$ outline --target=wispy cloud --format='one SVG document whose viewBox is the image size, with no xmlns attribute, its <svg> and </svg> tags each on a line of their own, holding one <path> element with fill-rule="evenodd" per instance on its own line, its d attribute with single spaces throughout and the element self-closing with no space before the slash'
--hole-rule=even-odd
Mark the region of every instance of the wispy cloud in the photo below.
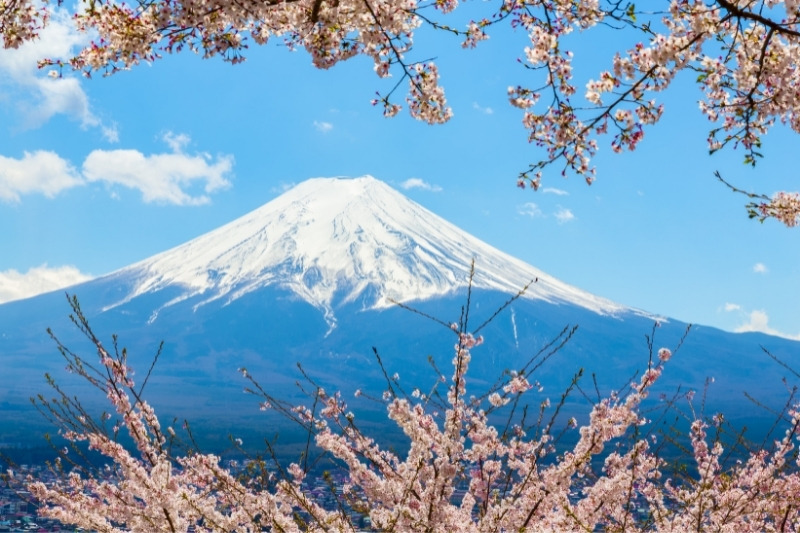
<svg viewBox="0 0 800 533">
<path fill-rule="evenodd" d="M 534 217 L 542 217 L 545 215 L 543 213 L 536 203 L 531 202 L 527 202 L 517 207 L 518 213 L 525 216 Z"/>
<path fill-rule="evenodd" d="M 289 190 L 298 184 L 295 182 L 282 182 L 270 188 L 270 192 L 277 194 L 281 194 Z"/>
<path fill-rule="evenodd" d="M 559 224 L 563 224 L 572 221 L 576 218 L 570 209 L 565 208 L 558 205 L 558 209 L 554 215 L 557 220 Z"/>
<path fill-rule="evenodd" d="M 426 190 L 434 192 L 439 192 L 443 190 L 440 186 L 431 184 L 419 178 L 409 178 L 400 184 L 401 187 L 406 190 L 415 189 L 419 189 Z"/>
<path fill-rule="evenodd" d="M 724 312 L 729 312 L 741 310 L 741 306 L 737 304 L 733 303 L 730 303 L 726 302 L 723 307 Z"/>
<path fill-rule="evenodd" d="M 182 133 L 178 134 L 168 131 L 162 135 L 162 139 L 170 148 L 173 152 L 178 153 L 182 152 L 188 146 L 191 141 L 191 139 L 189 135 Z"/>
<path fill-rule="evenodd" d="M 13 269 L 0 272 L 0 303 L 27 298 L 35 295 L 60 289 L 92 279 L 90 275 L 81 272 L 75 266 L 48 267 L 46 264 L 41 266 L 32 268 L 25 273 L 21 273 Z"/>
<path fill-rule="evenodd" d="M 567 195 L 569 194 L 567 191 L 560 189 L 552 187 L 546 187 L 541 189 L 541 192 L 547 194 L 553 194 L 561 196 Z"/>
<path fill-rule="evenodd" d="M 576 219 L 576 218 L 572 211 L 559 205 L 553 214 L 546 213 L 535 202 L 528 202 L 517 206 L 517 212 L 521 215 L 536 218 L 540 217 L 545 218 L 551 216 L 555 218 L 558 224 L 564 224 Z"/>
<path fill-rule="evenodd" d="M 232 170 L 233 160 L 232 156 L 221 155 L 214 158 L 207 153 L 187 154 L 182 151 L 190 141 L 189 136 L 167 132 L 162 139 L 173 149 L 171 153 L 146 155 L 136 150 L 95 150 L 85 159 L 82 169 L 85 179 L 90 182 L 102 182 L 111 186 L 118 185 L 140 191 L 145 202 L 181 205 L 202 205 L 210 202 L 210 194 L 230 187 L 231 183 L 228 178 Z M 192 194 L 191 190 L 199 186 L 203 192 Z"/>
<path fill-rule="evenodd" d="M 83 181 L 78 172 L 70 163 L 53 152 L 47 151 L 38 151 L 31 153 L 25 152 L 21 159 L 17 159 L 0 156 L 0 200 L 8 202 L 19 202 L 22 195 L 38 193 L 51 198 L 64 190 L 81 185 Z"/>
<path fill-rule="evenodd" d="M 754 273 L 765 274 L 769 271 L 766 265 L 760 262 L 757 262 L 753 267 L 753 271 Z"/>
<path fill-rule="evenodd" d="M 484 107 L 478 104 L 477 102 L 473 102 L 472 107 L 476 110 L 484 114 L 489 115 L 493 114 L 493 109 L 490 107 Z"/>
<path fill-rule="evenodd" d="M 94 127 L 100 128 L 102 135 L 110 142 L 118 141 L 118 133 L 115 125 L 103 123 L 92 111 L 88 98 L 81 85 L 80 78 L 65 69 L 66 73 L 62 78 L 56 70 L 54 78 L 38 69 L 37 62 L 43 58 L 68 58 L 89 42 L 89 35 L 77 31 L 66 10 L 55 9 L 48 25 L 40 34 L 39 38 L 23 45 L 17 49 L 0 50 L 0 95 L 11 101 L 21 117 L 21 127 L 28 129 L 39 127 L 55 115 L 64 114 L 76 120 L 85 128 Z"/>
<path fill-rule="evenodd" d="M 327 133 L 331 131 L 334 127 L 332 123 L 324 121 L 319 121 L 315 120 L 313 123 L 314 128 L 318 131 L 322 133 Z"/>
</svg>

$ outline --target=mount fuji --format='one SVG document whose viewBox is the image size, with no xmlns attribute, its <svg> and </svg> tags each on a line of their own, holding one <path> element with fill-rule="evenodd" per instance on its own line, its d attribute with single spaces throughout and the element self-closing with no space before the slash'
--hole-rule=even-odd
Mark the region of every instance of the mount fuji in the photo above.
<svg viewBox="0 0 800 533">
<path fill-rule="evenodd" d="M 99 336 L 118 334 L 135 368 L 146 369 L 161 339 L 166 344 L 145 394 L 164 416 L 189 419 L 206 433 L 212 446 L 223 444 L 228 433 L 259 437 L 289 431 L 283 423 L 258 413 L 258 400 L 240 392 L 246 384 L 236 370 L 243 366 L 276 396 L 299 401 L 297 364 L 327 390 L 370 390 L 380 395 L 383 370 L 376 364 L 372 346 L 376 347 L 388 372 L 399 372 L 403 386 L 428 388 L 436 378 L 427 356 L 447 375 L 454 337 L 443 325 L 456 321 L 467 310 L 475 328 L 530 282 L 530 287 L 482 331 L 488 343 L 475 351 L 470 370 L 472 383 L 480 390 L 507 369 L 518 368 L 571 325 L 580 326 L 566 345 L 538 372 L 545 396 L 557 396 L 582 367 L 602 391 L 623 388 L 633 375 L 647 365 L 649 349 L 645 335 L 655 335 L 656 346 L 678 346 L 687 326 L 676 319 L 656 319 L 656 315 L 621 305 L 569 285 L 474 238 L 370 176 L 352 179 L 319 178 L 306 181 L 245 216 L 177 247 L 107 275 L 70 288 Z M 745 391 L 768 405 L 782 405 L 787 398 L 779 386 L 786 370 L 763 354 L 762 346 L 792 367 L 800 369 L 800 343 L 759 334 L 734 334 L 699 326 L 691 332 L 666 370 L 663 391 L 701 389 L 707 377 L 717 378 L 708 395 L 727 417 L 750 425 L 765 417 L 742 395 Z M 48 372 L 83 395 L 89 393 L 63 373 L 63 361 L 45 331 L 48 326 L 66 344 L 89 358 L 94 354 L 66 318 L 69 309 L 61 291 L 0 305 L 0 442 L 22 442 L 49 427 L 32 414 L 27 398 L 47 389 L 41 374 Z M 584 398 L 569 403 L 566 410 L 589 412 Z M 386 418 L 379 412 L 372 422 Z"/>
<path fill-rule="evenodd" d="M 299 299 L 320 310 L 331 329 L 337 325 L 335 309 L 357 301 L 363 311 L 390 308 L 394 302 L 425 300 L 450 294 L 467 284 L 472 259 L 479 265 L 472 282 L 475 288 L 514 293 L 534 279 L 539 281 L 526 297 L 556 303 L 572 304 L 603 314 L 613 315 L 632 311 L 570 286 L 474 238 L 370 176 L 353 179 L 320 178 L 308 180 L 273 201 L 231 223 L 180 246 L 114 273 L 106 281 L 128 287 L 123 298 L 103 308 L 105 312 L 144 296 L 178 287 L 179 294 L 155 308 L 148 322 L 154 322 L 161 310 L 179 304 L 190 304 L 193 311 L 219 299 L 226 305 L 264 287 L 275 286 L 288 290 Z"/>
</svg>

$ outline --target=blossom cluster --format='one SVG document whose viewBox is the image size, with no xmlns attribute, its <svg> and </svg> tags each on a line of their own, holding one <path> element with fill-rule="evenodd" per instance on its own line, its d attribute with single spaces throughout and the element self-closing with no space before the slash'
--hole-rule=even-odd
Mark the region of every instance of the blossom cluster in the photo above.
<svg viewBox="0 0 800 533">
<path fill-rule="evenodd" d="M 35 38 L 40 30 L 47 22 L 49 14 L 45 7 L 26 0 L 0 0 L 0 35 L 3 41 L 3 48 L 17 48 L 22 44 Z"/>
<path fill-rule="evenodd" d="M 757 215 L 763 220 L 767 218 L 774 218 L 786 225 L 788 227 L 793 227 L 797 225 L 800 220 L 800 194 L 796 193 L 778 192 L 768 201 L 757 204 Z"/>
</svg>

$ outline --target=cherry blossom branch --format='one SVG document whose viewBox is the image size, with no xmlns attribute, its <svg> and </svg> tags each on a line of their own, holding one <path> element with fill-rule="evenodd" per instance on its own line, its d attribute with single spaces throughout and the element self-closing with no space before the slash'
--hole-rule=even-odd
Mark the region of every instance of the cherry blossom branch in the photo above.
<svg viewBox="0 0 800 533">
<path fill-rule="evenodd" d="M 796 193 L 780 192 L 775 193 L 772 197 L 766 195 L 749 192 L 738 188 L 732 185 L 724 179 L 718 171 L 714 173 L 717 179 L 735 193 L 742 194 L 757 201 L 749 203 L 745 206 L 748 212 L 749 218 L 756 218 L 762 223 L 768 218 L 774 218 L 789 227 L 797 226 L 800 221 L 800 194 Z"/>
<path fill-rule="evenodd" d="M 460 30 L 446 20 L 460 6 L 457 0 L 426 2 L 415 0 L 227 0 L 210 5 L 200 0 L 150 0 L 129 6 L 110 0 L 94 0 L 75 9 L 75 21 L 79 30 L 95 32 L 98 38 L 74 57 L 43 59 L 41 67 L 54 66 L 59 77 L 67 65 L 89 76 L 98 71 L 108 75 L 189 47 L 207 57 L 218 55 L 232 63 L 242 62 L 250 41 L 263 45 L 273 37 L 282 38 L 289 48 L 305 48 L 317 68 L 327 69 L 356 56 L 370 57 L 377 75 L 384 78 L 397 70 L 399 81 L 372 101 L 388 117 L 395 116 L 402 107 L 391 99 L 397 89 L 408 81 L 406 101 L 411 117 L 436 125 L 452 118 L 436 63 L 416 58 L 437 56 L 426 52 L 414 58 L 416 31 L 422 26 L 451 33 L 467 49 L 490 37 L 487 32 L 504 25 L 527 32 L 530 41 L 523 64 L 531 73 L 531 82 L 510 89 L 509 102 L 520 109 L 529 140 L 544 152 L 518 176 L 517 185 L 539 188 L 544 168 L 562 161 L 561 175 L 574 174 L 591 183 L 597 175 L 592 161 L 598 149 L 598 139 L 614 126 L 611 148 L 615 151 L 635 150 L 644 135 L 645 127 L 657 124 L 664 110 L 648 94 L 669 89 L 677 73 L 686 69 L 698 72 L 697 83 L 704 92 L 699 108 L 713 124 L 706 138 L 712 153 L 724 147 L 744 147 L 746 163 L 755 164 L 763 135 L 779 120 L 800 133 L 800 75 L 795 67 L 800 61 L 800 35 L 797 0 L 754 0 L 749 2 L 673 0 L 666 9 L 644 10 L 625 0 L 505 0 L 485 4 L 485 17 L 477 17 Z M 572 71 L 572 52 L 567 49 L 571 35 L 578 31 L 589 33 L 598 25 L 645 39 L 613 57 L 613 68 L 589 83 L 583 95 L 589 106 L 578 104 Z M 34 38 L 47 21 L 52 6 L 36 4 L 34 0 L 0 0 L 0 32 L 8 49 Z M 789 222 L 792 217 L 779 218 L 795 199 L 791 192 L 757 215 Z M 603 105 L 601 95 L 616 93 L 611 105 Z M 538 104 L 543 92 L 550 98 Z"/>
<path fill-rule="evenodd" d="M 743 9 L 732 3 L 728 0 L 716 0 L 714 1 L 735 17 L 756 22 L 770 29 L 771 31 L 795 37 L 800 37 L 800 32 L 793 30 L 789 27 L 792 24 L 796 24 L 797 20 L 796 17 L 782 24 L 776 22 L 757 13 Z"/>
</svg>

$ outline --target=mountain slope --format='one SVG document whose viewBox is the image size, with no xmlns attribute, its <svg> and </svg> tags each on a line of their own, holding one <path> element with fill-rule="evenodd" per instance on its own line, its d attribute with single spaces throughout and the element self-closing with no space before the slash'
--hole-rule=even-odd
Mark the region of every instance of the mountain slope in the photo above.
<svg viewBox="0 0 800 533">
<path fill-rule="evenodd" d="M 170 287 L 181 287 L 177 294 L 153 311 L 152 321 L 162 309 L 191 299 L 193 310 L 219 299 L 226 304 L 262 287 L 274 285 L 287 289 L 323 312 L 330 327 L 335 326 L 335 306 L 358 301 L 364 310 L 386 308 L 394 301 L 419 300 L 449 294 L 466 284 L 472 259 L 478 265 L 473 282 L 475 287 L 514 293 L 534 279 L 539 279 L 525 297 L 577 305 L 602 314 L 613 314 L 631 310 L 568 285 L 476 239 L 371 176 L 352 179 L 322 178 L 306 181 L 262 207 L 203 236 L 110 275 L 115 280 L 128 280 L 129 292 L 106 307 L 106 311 L 138 297 Z"/>
</svg>

